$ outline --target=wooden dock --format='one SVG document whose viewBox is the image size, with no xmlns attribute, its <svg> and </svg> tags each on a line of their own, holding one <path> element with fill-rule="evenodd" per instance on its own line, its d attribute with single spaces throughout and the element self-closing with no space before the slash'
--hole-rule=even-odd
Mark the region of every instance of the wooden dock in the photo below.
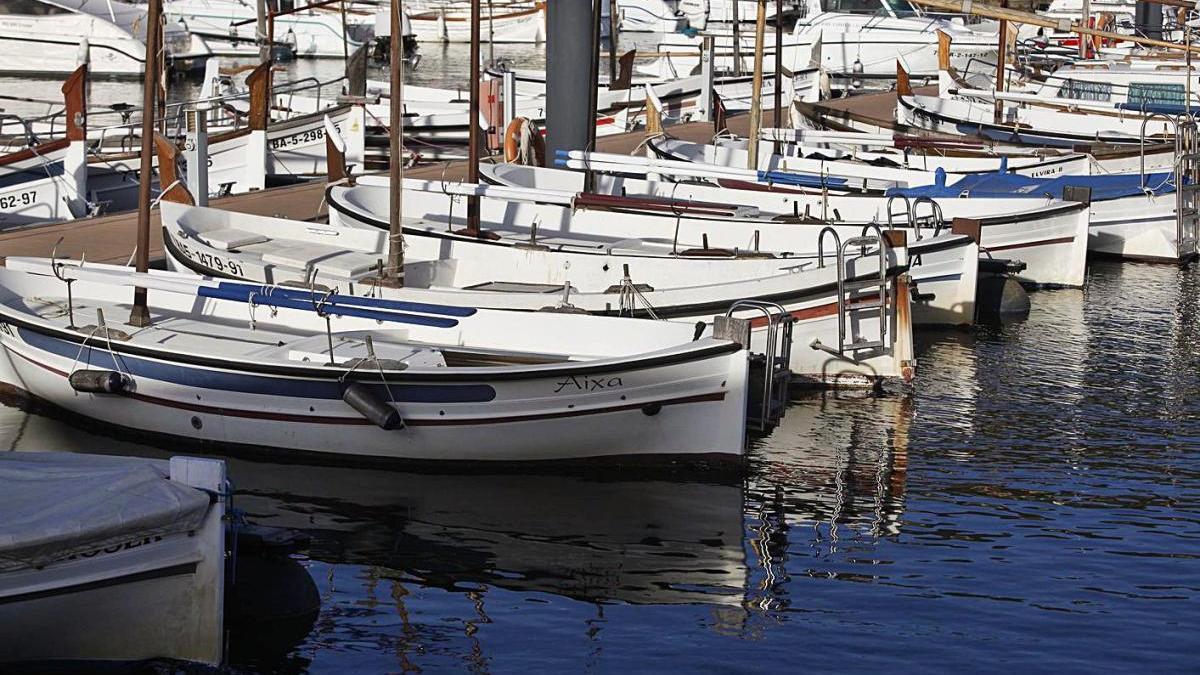
<svg viewBox="0 0 1200 675">
<path fill-rule="evenodd" d="M 56 243 L 61 239 L 58 255 L 77 259 L 86 254 L 87 260 L 102 263 L 124 264 L 132 258 L 136 243 L 137 212 L 131 212 L 65 222 L 30 226 L 0 233 L 0 261 L 9 256 L 49 256 Z M 328 213 L 324 199 L 325 181 L 316 180 L 302 185 L 269 189 L 212 200 L 209 205 L 231 211 L 299 220 L 321 219 Z M 461 181 L 466 175 L 466 161 L 434 163 L 406 169 L 404 176 L 430 180 L 444 178 Z M 645 139 L 644 133 L 639 131 L 599 138 L 597 142 L 598 151 L 623 154 L 633 153 Z M 709 142 L 714 134 L 712 122 L 691 122 L 668 127 L 667 132 L 673 137 L 698 142 Z M 157 209 L 152 213 L 150 258 L 152 262 L 163 260 L 161 229 Z M 749 115 L 741 114 L 728 118 L 729 130 L 745 137 L 749 128 Z M 774 126 L 773 111 L 764 110 L 763 126 Z"/>
</svg>

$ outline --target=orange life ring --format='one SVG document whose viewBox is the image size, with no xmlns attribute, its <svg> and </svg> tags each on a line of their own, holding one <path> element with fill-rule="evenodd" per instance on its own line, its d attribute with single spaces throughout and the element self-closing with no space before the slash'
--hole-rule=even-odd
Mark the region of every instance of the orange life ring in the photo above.
<svg viewBox="0 0 1200 675">
<path fill-rule="evenodd" d="M 545 156 L 545 145 L 540 130 L 532 121 L 525 117 L 516 117 L 508 125 L 504 134 L 504 157 L 506 162 L 523 164 L 527 164 L 531 160 L 538 166 L 544 166 Z M 528 145 L 523 148 L 523 143 Z"/>
</svg>

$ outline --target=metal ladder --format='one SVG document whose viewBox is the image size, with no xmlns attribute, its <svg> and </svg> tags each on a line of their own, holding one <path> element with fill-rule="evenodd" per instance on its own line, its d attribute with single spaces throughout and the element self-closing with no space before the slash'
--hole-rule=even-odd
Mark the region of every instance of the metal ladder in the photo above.
<svg viewBox="0 0 1200 675">
<path fill-rule="evenodd" d="M 837 353 L 841 355 L 862 350 L 879 349 L 887 347 L 887 269 L 888 259 L 885 239 L 878 227 L 869 225 L 861 236 L 848 239 L 843 243 L 833 227 L 827 227 L 822 230 L 818 242 L 818 267 L 825 267 L 824 242 L 826 234 L 830 234 L 834 240 L 836 252 L 838 297 L 836 302 L 839 326 L 839 340 Z M 877 312 L 879 327 L 878 339 L 868 339 L 854 332 L 854 317 L 868 311 Z M 859 279 L 851 278 L 849 263 L 855 259 L 864 259 L 869 255 L 878 255 L 879 274 Z M 860 247 L 860 256 L 847 257 L 847 251 L 853 247 Z M 876 230 L 876 234 L 866 234 L 872 227 Z M 874 246 L 874 254 L 868 251 Z M 816 341 L 813 347 L 821 347 Z"/>
<path fill-rule="evenodd" d="M 1200 254 L 1200 200 L 1197 196 L 1197 192 L 1200 188 L 1200 130 L 1195 119 L 1182 119 L 1177 122 L 1175 175 L 1176 191 L 1176 243 L 1178 256 L 1183 260 Z"/>
<path fill-rule="evenodd" d="M 940 205 L 933 199 L 929 197 L 919 197 L 911 201 L 907 196 L 899 195 L 889 196 L 886 208 L 888 230 L 899 228 L 913 228 L 915 240 L 919 240 L 923 238 L 922 228 L 933 229 L 933 236 L 937 236 L 943 227 L 944 219 Z M 893 209 L 893 203 L 897 200 L 901 200 L 903 209 Z M 921 214 L 921 206 L 927 207 L 928 213 Z M 897 220 L 903 215 L 903 221 Z"/>
<path fill-rule="evenodd" d="M 748 299 L 735 301 L 726 312 L 726 319 L 732 318 L 734 313 L 740 311 L 751 311 L 762 315 L 766 320 L 766 336 L 763 354 L 752 354 L 752 364 L 761 366 L 762 379 L 756 400 L 752 388 L 746 423 L 748 427 L 758 431 L 765 431 L 775 426 L 781 418 L 788 402 L 790 377 L 790 357 L 794 317 L 781 305 L 771 302 Z M 751 380 L 754 385 L 754 373 L 752 368 Z"/>
</svg>

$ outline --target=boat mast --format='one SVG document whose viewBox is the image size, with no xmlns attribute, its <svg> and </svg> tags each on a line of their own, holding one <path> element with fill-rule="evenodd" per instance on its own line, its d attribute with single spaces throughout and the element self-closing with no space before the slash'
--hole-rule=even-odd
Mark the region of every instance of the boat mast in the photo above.
<svg viewBox="0 0 1200 675">
<path fill-rule="evenodd" d="M 1008 21 L 1003 18 L 999 20 L 997 62 L 995 90 L 999 94 L 1005 92 L 1005 66 L 1007 58 L 1006 53 L 1008 41 Z M 1002 119 L 1004 103 L 998 99 L 994 102 L 994 124 L 1000 124 Z M 1002 0 L 1001 7 L 1007 7 L 1007 0 Z M 1080 36 L 1081 46 L 1084 41 L 1084 36 Z"/>
<path fill-rule="evenodd" d="M 782 24 L 783 20 L 783 0 L 776 0 L 775 33 L 775 45 L 774 102 L 775 110 L 773 127 L 781 128 L 785 125 L 782 120 L 783 114 L 782 94 L 783 42 Z"/>
<path fill-rule="evenodd" d="M 480 105 L 479 98 L 480 70 L 480 33 L 481 13 L 480 0 L 471 0 L 470 89 L 468 122 L 469 128 L 469 151 L 467 181 L 476 185 L 479 181 L 480 139 L 479 116 Z M 468 196 L 467 209 L 467 234 L 479 236 L 480 202 L 477 195 Z"/>
<path fill-rule="evenodd" d="M 389 174 L 391 189 L 389 195 L 389 227 L 387 267 L 383 282 L 385 286 L 403 287 L 403 237 L 401 225 L 403 173 L 403 123 L 402 119 L 403 93 L 403 61 L 401 29 L 401 0 L 391 0 L 390 31 L 390 83 L 389 120 L 390 127 L 389 148 Z"/>
<path fill-rule="evenodd" d="M 150 210 L 152 175 L 152 155 L 154 143 L 154 116 L 158 83 L 158 59 L 154 51 L 159 42 L 159 33 L 161 29 L 161 0 L 148 0 L 147 5 L 146 51 L 144 69 L 141 140 L 138 201 L 137 240 L 135 255 L 136 272 L 143 273 L 148 272 L 150 237 Z M 128 323 L 133 326 L 142 327 L 149 325 L 150 319 L 147 303 L 147 289 L 135 286 L 133 303 Z"/>
<path fill-rule="evenodd" d="M 348 42 L 349 38 L 348 33 L 347 10 L 345 0 L 340 1 L 340 11 L 343 47 L 343 57 L 345 62 L 349 62 L 349 55 Z"/>
<path fill-rule="evenodd" d="M 617 0 L 607 0 L 609 9 L 609 35 L 610 39 L 609 50 L 609 80 L 610 84 L 617 81 L 618 73 L 618 27 L 619 21 Z"/>
<path fill-rule="evenodd" d="M 757 15 L 755 35 L 754 68 L 751 107 L 749 142 L 748 148 L 747 169 L 756 170 L 758 166 L 759 132 L 761 127 L 762 109 L 761 95 L 762 91 L 765 26 L 766 0 L 757 0 Z"/>
<path fill-rule="evenodd" d="M 270 58 L 272 46 L 271 41 L 267 35 L 267 16 L 266 0 L 257 0 L 256 5 L 256 31 L 260 46 L 260 62 L 265 62 Z"/>
</svg>

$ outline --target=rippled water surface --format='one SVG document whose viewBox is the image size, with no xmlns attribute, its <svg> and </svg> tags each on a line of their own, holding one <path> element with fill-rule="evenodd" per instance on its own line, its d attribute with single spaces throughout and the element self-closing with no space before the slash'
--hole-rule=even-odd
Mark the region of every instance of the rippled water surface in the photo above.
<svg viewBox="0 0 1200 675">
<path fill-rule="evenodd" d="M 1200 617 L 1200 288 L 1200 269 L 1098 262 L 1084 291 L 1037 292 L 1027 321 L 925 336 L 914 395 L 871 398 L 832 395 L 795 402 L 779 430 L 755 443 L 744 480 L 706 481 L 637 477 L 437 475 L 230 460 L 239 505 L 260 523 L 298 528 L 312 535 L 315 544 L 302 560 L 321 590 L 320 616 L 302 640 L 265 653 L 252 633 L 233 635 L 234 670 L 336 672 L 829 671 L 1193 671 Z M 167 451 L 120 443 L 10 408 L 0 409 L 0 447 L 168 455 Z"/>
</svg>

